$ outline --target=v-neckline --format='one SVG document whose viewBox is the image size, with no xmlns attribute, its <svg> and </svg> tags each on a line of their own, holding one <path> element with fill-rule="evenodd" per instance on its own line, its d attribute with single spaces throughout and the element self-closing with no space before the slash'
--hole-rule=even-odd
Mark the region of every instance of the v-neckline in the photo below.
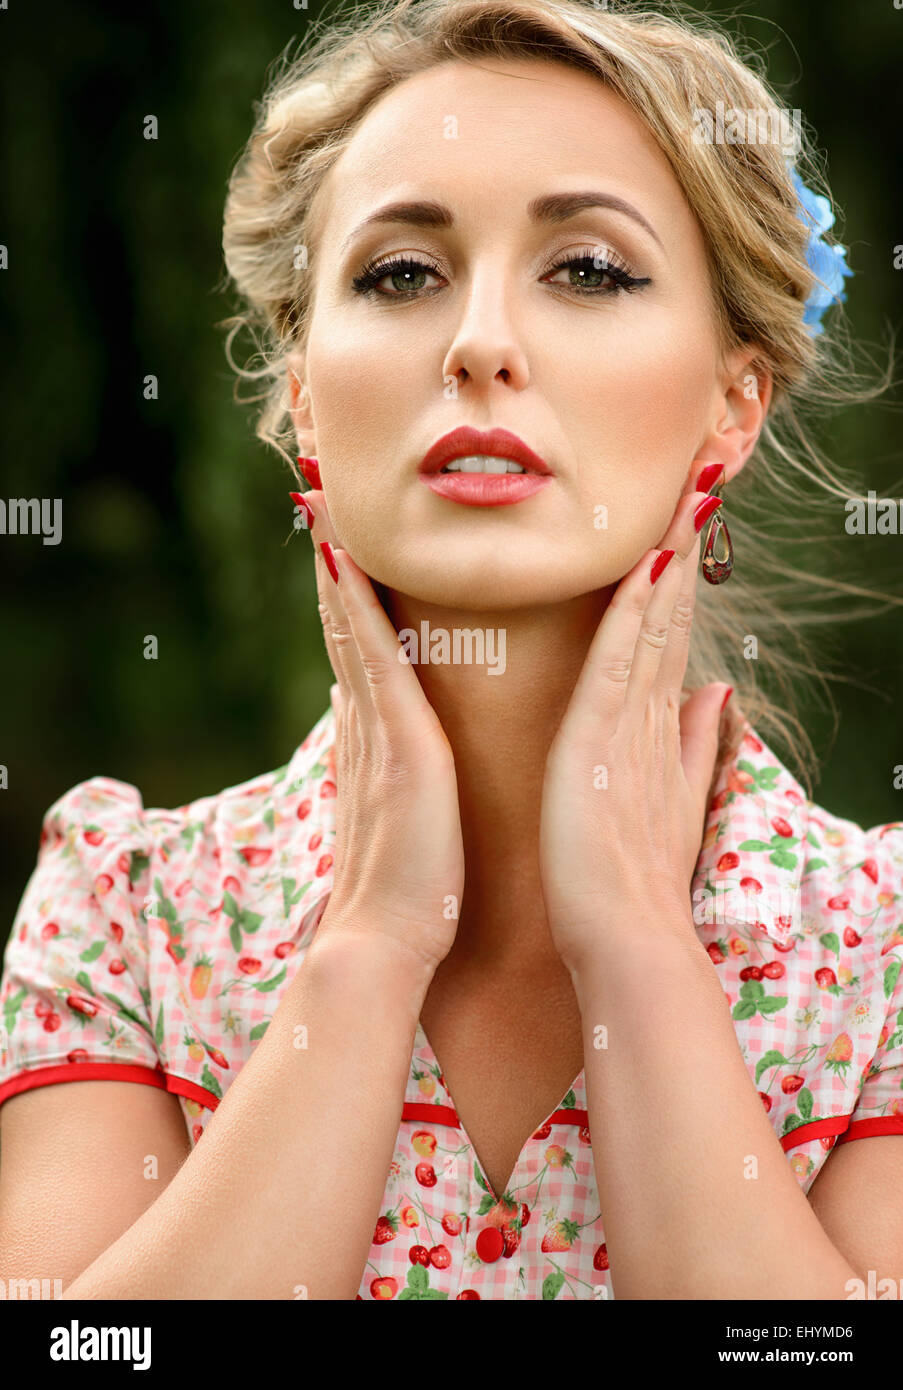
<svg viewBox="0 0 903 1390">
<path fill-rule="evenodd" d="M 449 1106 L 456 1116 L 461 1137 L 468 1148 L 488 1190 L 497 1202 L 501 1202 L 509 1191 L 516 1190 L 515 1181 L 522 1167 L 525 1154 L 534 1134 L 562 1108 L 561 1102 L 531 1131 L 518 1153 L 513 1169 L 507 1178 L 503 1193 L 496 1193 L 486 1169 L 465 1126 L 448 1084 L 444 1079 L 445 1073 L 423 1025 L 422 1018 L 418 1017 L 417 1029 L 423 1041 L 420 1051 L 429 1053 L 438 1073 L 437 1081 L 442 1077 L 441 1083 Z M 585 1062 L 562 1096 L 562 1101 L 573 1093 L 578 1100 L 585 1093 Z M 572 1108 L 579 1110 L 585 1108 L 577 1105 Z"/>
</svg>

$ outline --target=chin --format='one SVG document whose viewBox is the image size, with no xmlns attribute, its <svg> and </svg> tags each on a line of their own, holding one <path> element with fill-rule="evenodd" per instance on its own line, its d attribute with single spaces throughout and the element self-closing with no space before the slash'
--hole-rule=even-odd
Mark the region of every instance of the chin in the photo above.
<svg viewBox="0 0 903 1390">
<path fill-rule="evenodd" d="M 375 564 L 370 568 L 357 561 L 375 583 L 424 604 L 469 613 L 510 611 L 566 602 L 589 592 L 607 587 L 613 580 L 593 574 L 581 580 L 567 563 L 538 565 L 534 563 L 528 571 L 514 560 L 495 555 L 490 566 L 473 560 L 467 564 L 439 557 L 434 563 L 419 565 Z"/>
</svg>

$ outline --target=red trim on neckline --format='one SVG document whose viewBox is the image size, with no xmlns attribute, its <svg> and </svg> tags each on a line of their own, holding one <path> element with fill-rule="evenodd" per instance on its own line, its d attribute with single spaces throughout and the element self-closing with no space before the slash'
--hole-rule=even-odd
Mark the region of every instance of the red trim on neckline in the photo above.
<svg viewBox="0 0 903 1390">
<path fill-rule="evenodd" d="M 455 1128 L 462 1128 L 460 1120 L 456 1112 L 452 1107 L 436 1104 L 417 1102 L 404 1102 L 401 1120 L 422 1123 L 433 1123 Z M 570 1124 L 588 1128 L 588 1111 L 566 1108 L 554 1111 L 543 1124 Z"/>
<path fill-rule="evenodd" d="M 111 1079 L 149 1085 L 186 1097 L 213 1111 L 219 1105 L 219 1098 L 206 1089 L 189 1080 L 167 1073 L 158 1067 L 153 1068 L 140 1064 L 97 1062 L 79 1062 L 52 1065 L 24 1070 L 0 1085 L 0 1104 L 15 1095 L 41 1086 L 76 1080 Z"/>
</svg>

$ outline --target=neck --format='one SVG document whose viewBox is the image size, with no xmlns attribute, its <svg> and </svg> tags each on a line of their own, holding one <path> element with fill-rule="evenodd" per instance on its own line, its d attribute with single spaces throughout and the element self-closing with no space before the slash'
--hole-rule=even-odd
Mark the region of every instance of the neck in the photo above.
<svg viewBox="0 0 903 1390">
<path fill-rule="evenodd" d="M 529 610 L 461 611 L 424 603 L 393 591 L 384 591 L 384 608 L 406 644 L 416 675 L 449 740 L 455 760 L 466 870 L 465 894 L 455 944 L 448 959 L 477 968 L 540 970 L 557 961 L 542 907 L 538 852 L 541 795 L 546 754 L 570 699 L 593 637 L 615 586 L 558 604 Z M 470 664 L 465 656 L 470 651 L 485 664 Z M 472 647 L 469 633 L 482 635 Z M 453 640 L 456 634 L 461 645 L 456 652 Z"/>
</svg>

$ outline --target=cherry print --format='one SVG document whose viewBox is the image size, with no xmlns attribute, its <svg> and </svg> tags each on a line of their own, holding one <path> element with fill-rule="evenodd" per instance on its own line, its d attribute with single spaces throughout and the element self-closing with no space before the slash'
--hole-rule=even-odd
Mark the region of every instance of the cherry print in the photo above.
<svg viewBox="0 0 903 1390">
<path fill-rule="evenodd" d="M 97 1014 L 99 1006 L 94 1000 L 85 998 L 73 994 L 69 994 L 66 999 L 66 1003 L 69 1008 L 86 1016 L 91 1017 Z"/>
<path fill-rule="evenodd" d="M 0 1058 L 0 1085 L 19 1068 L 109 1062 L 149 1068 L 162 1080 L 181 1077 L 221 1098 L 220 1078 L 239 1071 L 265 1030 L 291 973 L 276 962 L 301 959 L 328 901 L 335 854 L 330 818 L 338 789 L 327 726 L 323 737 L 283 779 L 269 775 L 230 791 L 222 803 L 169 811 L 151 829 L 134 797 L 104 804 L 93 789 L 79 817 L 75 797 L 42 834 L 38 881 L 9 937 L 23 969 L 14 983 L 0 986 L 0 1008 L 7 1023 Z M 739 1002 L 752 1016 L 734 1021 L 750 1076 L 774 1131 L 784 1139 L 796 1124 L 805 1138 L 787 1151 L 787 1163 L 807 1190 L 838 1137 L 806 1138 L 806 1125 L 829 1116 L 891 1118 L 903 1112 L 903 1098 L 887 1084 L 903 1060 L 903 1033 L 896 1019 L 903 1005 L 903 877 L 903 824 L 862 831 L 813 806 L 766 746 L 746 732 L 740 761 L 727 768 L 709 811 L 693 887 L 732 887 L 756 903 L 754 911 L 697 926 L 732 1011 Z M 413 1055 L 405 1100 L 422 1105 L 442 1099 L 436 1116 L 400 1130 L 374 1239 L 379 1270 L 369 1266 L 355 1299 L 444 1297 L 480 1301 L 477 1288 L 456 1289 L 452 1253 L 460 1249 L 464 1268 L 494 1264 L 490 1297 L 541 1298 L 545 1280 L 558 1268 L 572 1297 L 590 1298 L 609 1259 L 591 1197 L 592 1138 L 585 1122 L 561 1128 L 543 1124 L 531 1137 L 524 1157 L 547 1175 L 533 1217 L 525 1201 L 492 1195 L 479 1182 L 462 1185 L 444 1168 L 447 1153 L 462 1150 L 460 1131 L 444 1125 L 451 1104 L 434 1057 L 420 1050 Z M 194 1144 L 204 1132 L 200 1102 L 183 1098 L 183 1110 Z M 29 955 L 39 982 L 17 1005 Z M 246 842 L 248 827 L 280 837 L 274 847 Z M 786 889 L 797 904 L 792 913 L 773 914 Z M 233 922 L 241 933 L 236 951 L 229 933 Z M 587 1106 L 578 1086 L 570 1106 Z M 157 915 L 143 900 L 153 892 Z"/>
<path fill-rule="evenodd" d="M 504 1239 L 499 1229 L 495 1227 L 486 1227 L 478 1235 L 475 1243 L 476 1253 L 484 1263 L 494 1263 L 501 1257 L 504 1247 Z"/>
</svg>

